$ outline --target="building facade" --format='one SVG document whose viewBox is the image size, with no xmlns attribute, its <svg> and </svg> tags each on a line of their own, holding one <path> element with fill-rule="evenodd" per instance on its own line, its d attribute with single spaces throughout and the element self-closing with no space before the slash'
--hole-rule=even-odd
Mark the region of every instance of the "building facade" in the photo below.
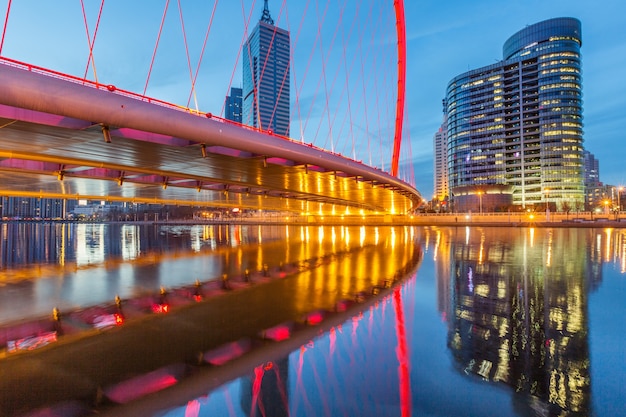
<svg viewBox="0 0 626 417">
<path fill-rule="evenodd" d="M 70 212 L 76 204 L 76 200 L 68 200 L 44 198 L 24 197 L 16 197 L 6 196 L 0 198 L 0 214 L 3 219 L 43 219 L 65 219 L 68 212 Z"/>
<path fill-rule="evenodd" d="M 559 210 L 583 204 L 585 198 L 583 179 L 583 123 L 581 61 L 580 50 L 582 42 L 580 21 L 573 18 L 555 18 L 528 26 L 510 37 L 503 46 L 503 61 L 464 73 L 449 81 L 446 94 L 448 125 L 448 179 L 453 196 L 459 187 L 465 191 L 472 187 L 476 191 L 472 197 L 475 206 L 484 185 L 505 185 L 511 187 L 511 204 L 527 208 L 551 205 Z"/>
<path fill-rule="evenodd" d="M 288 31 L 276 27 L 270 15 L 266 0 L 262 17 L 246 41 L 243 52 L 243 106 L 242 123 L 251 126 L 280 135 L 289 136 L 290 116 L 290 35 Z"/>
<path fill-rule="evenodd" d="M 234 121 L 242 124 L 242 89 L 240 88 L 231 87 L 230 95 L 226 96 L 225 101 L 225 118 L 228 120 Z"/>
<path fill-rule="evenodd" d="M 444 99 L 443 103 L 444 109 L 444 115 L 442 123 L 440 127 L 433 137 L 434 163 L 433 169 L 434 175 L 434 180 L 433 187 L 434 193 L 434 198 L 440 201 L 446 201 L 450 195 L 448 183 L 447 160 L 447 118 L 445 112 L 446 104 Z"/>
</svg>

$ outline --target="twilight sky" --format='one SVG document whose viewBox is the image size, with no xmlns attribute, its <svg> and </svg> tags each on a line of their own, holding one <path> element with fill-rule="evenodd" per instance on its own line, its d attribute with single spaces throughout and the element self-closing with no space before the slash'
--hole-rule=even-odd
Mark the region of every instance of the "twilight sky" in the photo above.
<svg viewBox="0 0 626 417">
<path fill-rule="evenodd" d="M 405 0 L 407 41 L 407 125 L 411 144 L 410 153 L 403 147 L 403 154 L 414 159 L 416 188 L 428 199 L 433 193 L 432 139 L 442 120 L 441 102 L 448 82 L 454 77 L 469 70 L 492 64 L 502 59 L 502 46 L 509 37 L 526 26 L 555 17 L 575 17 L 582 21 L 582 52 L 585 147 L 600 161 L 600 180 L 611 185 L 626 185 L 626 170 L 624 166 L 625 136 L 621 129 L 626 120 L 626 33 L 623 22 L 626 5 L 622 0 L 449 0 L 444 2 L 431 0 Z M 241 42 L 243 20 L 254 0 L 231 0 L 218 2 L 211 32 L 197 84 L 198 90 L 216 92 L 190 97 L 190 66 L 185 55 L 178 16 L 178 1 L 172 0 L 146 95 L 183 105 L 191 100 L 190 108 L 197 101 L 200 110 L 219 113 L 229 81 L 234 76 L 233 86 L 238 86 L 239 74 L 233 75 L 234 59 L 224 59 L 224 50 L 237 50 Z M 77 76 L 84 75 L 87 63 L 85 26 L 79 1 L 13 0 L 1 55 L 10 58 Z M 142 94 L 146 81 L 146 66 L 150 61 L 166 0 L 106 0 L 94 50 L 97 77 L 113 81 L 118 87 Z M 194 71 L 213 6 L 213 1 L 181 0 L 189 50 L 196 51 L 190 60 Z M 327 0 L 289 0 L 288 11 L 290 22 L 307 6 L 310 14 L 327 6 Z M 91 34 L 97 21 L 100 1 L 84 0 Z M 270 10 L 279 27 L 284 27 L 286 19 L 279 17 L 282 0 L 270 0 Z M 328 19 L 336 18 L 343 0 L 330 2 Z M 8 0 L 0 0 L 0 23 L 4 29 Z M 264 2 L 255 0 L 252 21 L 257 22 Z M 387 6 L 378 0 L 377 6 L 389 10 L 387 17 L 393 16 L 393 2 Z M 294 22 L 291 29 L 293 45 L 297 30 Z M 324 33 L 326 45 L 330 43 L 331 34 Z M 393 26 L 389 25 L 388 35 L 395 35 Z M 90 66 L 88 78 L 93 79 L 95 74 Z M 177 24 L 178 37 L 170 35 Z M 314 141 L 329 149 L 329 143 Z M 302 34 L 301 49 L 306 49 Z M 342 153 L 350 155 L 350 151 L 339 149 Z M 389 43 L 389 39 L 380 39 L 381 43 Z"/>
</svg>

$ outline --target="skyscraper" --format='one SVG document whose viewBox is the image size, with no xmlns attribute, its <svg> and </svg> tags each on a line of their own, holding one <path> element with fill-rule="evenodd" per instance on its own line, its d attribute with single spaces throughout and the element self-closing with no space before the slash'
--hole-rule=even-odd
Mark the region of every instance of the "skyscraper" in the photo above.
<svg viewBox="0 0 626 417">
<path fill-rule="evenodd" d="M 595 187 L 601 185 L 600 179 L 599 162 L 591 152 L 585 150 L 583 154 L 584 162 L 584 181 L 585 187 Z"/>
<path fill-rule="evenodd" d="M 584 201 L 583 171 L 582 89 L 580 48 L 582 44 L 580 20 L 572 18 L 555 18 L 528 26 L 511 36 L 503 45 L 503 61 L 460 74 L 449 82 L 446 95 L 448 122 L 448 168 L 450 188 L 455 199 L 470 200 L 476 205 L 478 200 L 487 197 L 493 186 L 510 186 L 512 203 L 523 207 L 544 205 L 549 202 L 558 209 L 576 206 Z"/>
<path fill-rule="evenodd" d="M 244 46 L 243 57 L 243 106 L 242 123 L 281 135 L 289 136 L 290 115 L 290 35 L 288 31 L 276 27 L 270 15 L 267 0 L 265 2 L 262 17 L 248 38 Z"/>
<path fill-rule="evenodd" d="M 440 201 L 443 201 L 450 196 L 448 183 L 447 160 L 447 124 L 446 103 L 443 99 L 444 115 L 442 123 L 440 127 L 433 137 L 434 161 L 434 182 L 433 186 L 434 193 L 434 197 Z"/>
<path fill-rule="evenodd" d="M 240 88 L 231 87 L 230 95 L 226 96 L 225 103 L 225 118 L 242 124 L 242 89 Z"/>
</svg>

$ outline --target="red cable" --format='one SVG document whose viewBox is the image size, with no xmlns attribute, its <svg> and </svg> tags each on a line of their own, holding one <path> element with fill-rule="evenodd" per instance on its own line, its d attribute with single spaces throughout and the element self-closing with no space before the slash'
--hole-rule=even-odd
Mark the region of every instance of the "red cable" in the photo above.
<svg viewBox="0 0 626 417">
<path fill-rule="evenodd" d="M 81 4 L 83 15 L 86 32 L 88 41 L 89 53 L 88 61 L 84 72 L 83 79 L 87 79 L 87 75 L 90 62 L 94 71 L 94 76 L 96 83 L 98 83 L 94 57 L 93 56 L 93 51 L 101 17 L 104 4 L 104 0 L 101 1 L 96 27 L 94 31 L 93 40 L 89 33 L 87 18 L 83 0 L 81 0 Z"/>
<path fill-rule="evenodd" d="M 193 94 L 194 88 L 194 81 L 193 72 L 191 64 L 189 51 L 186 34 L 183 16 L 181 4 L 180 0 L 177 1 L 178 7 L 180 20 L 181 24 L 181 28 L 187 60 L 190 77 L 191 84 L 191 94 Z"/>
<path fill-rule="evenodd" d="M 229 84 L 228 91 L 232 87 L 232 83 L 237 67 L 239 59 L 244 46 L 247 42 L 248 36 L 248 29 L 254 7 L 256 0 L 253 1 L 247 20 L 245 18 L 245 7 L 242 0 L 241 2 L 242 10 L 242 14 L 244 18 L 244 31 L 242 40 L 235 64 L 231 77 Z M 256 100 L 256 83 L 253 87 L 254 91 L 254 95 L 253 100 L 257 101 Z M 250 120 L 244 122 L 242 113 L 242 123 L 244 124 L 251 125 Z M 248 57 L 250 58 L 251 54 L 249 44 L 247 48 Z M 222 108 L 221 115 L 224 115 L 225 107 L 225 102 Z M 253 69 L 252 64 L 249 58 L 250 64 L 250 70 L 253 74 Z M 246 97 L 241 97 L 244 99 Z"/>
<path fill-rule="evenodd" d="M 324 58 L 323 47 L 322 42 L 320 36 L 320 52 L 322 73 L 322 77 L 324 84 L 324 89 L 326 105 L 326 112 L 328 120 L 329 129 L 329 133 L 327 137 L 327 141 L 322 148 L 327 149 L 327 143 L 330 138 L 331 143 L 330 144 L 331 152 L 334 152 L 334 143 L 332 135 L 332 127 L 330 121 L 329 101 L 328 94 L 328 89 L 326 79 L 326 62 Z M 316 11 L 318 15 L 318 31 L 321 32 L 322 25 L 319 22 L 319 14 L 317 6 L 319 4 L 316 0 Z M 324 21 L 329 7 L 330 0 L 328 0 L 324 12 L 322 21 Z M 333 46 L 336 33 L 336 29 L 328 51 L 329 56 Z M 314 138 L 317 139 L 317 135 L 319 132 L 323 118 L 320 118 L 320 124 L 318 124 L 318 129 Z"/>
<path fill-rule="evenodd" d="M 210 31 L 213 21 L 218 1 L 219 0 L 215 0 L 209 24 L 206 33 L 203 45 L 201 51 L 196 70 L 192 83 L 192 90 L 189 95 L 187 103 L 187 107 L 189 107 L 193 92 L 199 72 L 201 63 L 203 58 Z"/>
<path fill-rule="evenodd" d="M 350 67 L 348 66 L 346 48 L 346 44 L 351 39 L 355 24 L 358 18 L 360 3 L 357 3 L 356 8 L 350 28 L 347 39 L 345 38 L 343 29 L 341 30 L 342 42 L 343 47 L 342 52 L 345 81 L 344 87 L 341 92 L 341 95 L 338 102 L 338 108 L 342 101 L 343 101 L 344 93 L 347 94 L 347 108 L 342 121 L 338 137 L 341 138 L 346 121 L 346 119 L 349 119 L 349 129 L 350 133 L 349 137 L 352 147 L 352 158 L 356 160 L 355 148 L 355 144 L 352 115 L 352 105 L 351 101 L 349 79 L 348 75 L 351 71 L 356 60 L 352 60 Z M 335 119 L 339 112 L 337 111 L 333 120 L 333 126 L 335 122 Z M 341 16 L 343 16 L 345 9 L 345 3 L 344 6 L 344 10 L 341 11 Z M 341 23 L 342 19 L 341 17 L 339 23 Z M 346 145 L 348 144 L 348 140 L 346 140 Z M 346 153 L 340 151 L 339 153 Z"/>
<path fill-rule="evenodd" d="M 305 71 L 305 74 L 301 82 L 300 89 L 297 94 L 301 92 L 304 86 L 304 83 L 307 77 L 309 69 L 310 69 L 312 60 L 315 55 L 315 51 L 316 47 L 321 35 L 322 34 L 318 31 L 312 48 L 309 57 Z M 310 104 L 308 112 L 304 120 L 304 126 L 303 131 L 306 132 L 309 118 L 314 104 L 316 100 L 319 87 L 319 80 L 317 85 L 316 90 L 311 100 L 311 104 Z M 308 9 L 308 2 L 307 7 Z"/>
<path fill-rule="evenodd" d="M 2 52 L 6 31 L 8 24 L 8 22 L 10 11 L 12 0 L 9 0 L 7 5 L 7 9 L 5 17 L 5 20 L 3 28 L 2 37 L 0 43 L 0 54 L 1 56 Z"/>
<path fill-rule="evenodd" d="M 364 55 L 362 52 L 362 34 L 359 37 L 359 50 L 358 54 L 360 58 L 361 70 L 361 78 L 362 89 L 361 93 L 363 100 L 362 104 L 359 108 L 363 108 L 363 112 L 365 116 L 367 128 L 366 129 L 366 134 L 368 142 L 368 150 L 366 153 L 370 155 L 370 166 L 371 164 L 371 153 L 369 150 L 369 123 L 367 115 L 369 110 L 366 104 L 365 82 L 364 67 L 363 63 L 364 59 Z M 342 132 L 345 125 L 346 118 L 349 116 L 351 121 L 352 114 L 356 113 L 356 109 L 351 109 L 343 121 L 341 130 Z M 370 7 L 366 24 L 362 26 L 363 31 L 368 30 L 367 21 L 371 20 L 372 12 L 372 7 Z M 353 60 L 349 71 L 346 67 L 346 77 L 348 73 L 352 73 L 352 66 L 356 65 L 356 60 Z M 350 123 L 350 134 L 354 137 L 354 133 L 352 127 L 352 120 Z M 368 48 L 365 58 L 367 61 L 367 55 L 372 52 L 373 48 Z M 353 140 L 353 159 L 356 159 L 354 147 L 354 138 Z M 376 71 L 371 71 L 367 74 L 371 77 Z M 369 30 L 373 32 L 372 37 L 374 38 L 376 31 Z M 351 87 L 347 85 L 346 90 L 350 89 Z M 349 102 L 354 101 L 349 97 Z M 370 3 L 373 7 L 374 2 Z M 347 146 L 348 142 L 344 145 Z M 353 107 L 350 104 L 349 107 Z M 350 32 L 350 37 L 352 36 Z"/>
<path fill-rule="evenodd" d="M 164 23 L 169 5 L 169 0 L 166 0 L 165 6 L 159 29 L 158 34 L 149 69 L 146 80 L 145 86 L 143 92 L 143 94 L 145 97 L 147 89 L 153 66 L 155 59 Z"/>
<path fill-rule="evenodd" d="M 379 90 L 378 87 L 378 80 L 375 76 L 373 79 L 374 83 L 374 87 L 375 105 L 378 124 L 378 129 L 379 147 L 380 145 L 379 153 L 381 157 L 381 169 L 384 170 L 384 165 L 383 152 L 381 140 L 382 136 L 380 114 Z M 378 14 L 378 29 L 382 26 L 381 22 L 382 18 L 382 14 Z M 373 54 L 373 58 L 372 67 L 376 68 L 376 54 Z M 374 29 L 371 33 L 372 33 L 372 45 L 375 38 L 376 32 Z"/>
<path fill-rule="evenodd" d="M 332 132 L 337 114 L 338 114 L 343 95 L 342 94 L 337 102 L 337 110 L 333 112 L 332 122 L 330 116 L 331 112 L 330 107 L 330 97 L 335 89 L 335 85 L 341 69 L 341 62 L 338 62 L 337 69 L 334 74 L 333 80 L 329 90 L 326 86 L 326 78 L 324 78 L 326 91 L 326 104 L 327 102 L 326 110 L 328 117 L 330 140 L 335 140 L 332 136 Z M 342 27 L 343 17 L 347 2 L 344 2 L 344 4 L 340 11 L 338 22 L 336 26 L 328 53 L 329 55 L 333 48 L 340 28 Z M 333 152 L 335 152 L 339 143 L 337 143 L 330 147 Z M 324 68 L 324 75 L 325 73 L 325 62 L 328 62 L 323 60 Z"/>
<path fill-rule="evenodd" d="M 298 119 L 300 126 L 300 141 L 304 142 L 304 134 L 302 127 L 301 110 L 300 108 L 299 93 L 297 89 L 296 70 L 295 65 L 291 65 L 291 68 L 293 76 L 293 82 L 295 97 L 295 108 L 297 109 Z M 294 63 L 294 51 L 297 47 L 297 46 L 304 21 L 304 17 L 306 16 L 306 12 L 310 3 L 310 0 L 307 0 L 302 16 L 296 37 L 295 41 L 293 43 L 293 48 L 290 48 L 290 63 Z M 289 24 L 288 8 L 286 8 L 286 17 L 288 28 L 291 32 Z"/>
<path fill-rule="evenodd" d="M 372 155 L 370 139 L 370 133 L 368 113 L 367 98 L 366 90 L 365 85 L 365 70 L 363 57 L 362 46 L 363 36 L 359 36 L 359 44 L 358 46 L 360 59 L 361 69 L 361 77 L 362 93 L 363 103 L 365 118 L 366 129 L 367 145 L 367 153 L 369 156 L 369 165 L 372 166 Z M 373 11 L 373 2 L 371 2 L 369 10 L 367 20 L 368 23 L 372 21 Z M 367 27 L 367 24 L 362 27 Z"/>
<path fill-rule="evenodd" d="M 272 36 L 269 47 L 266 53 L 266 58 L 260 75 L 259 84 L 263 78 L 267 64 L 270 59 L 267 59 L 274 43 L 278 27 L 278 24 L 283 10 L 285 6 L 285 0 L 283 0 L 283 4 L 280 11 L 273 31 Z M 277 99 L 273 110 L 268 123 L 269 127 L 268 128 L 272 126 L 273 119 L 278 105 L 278 99 Z M 284 82 L 287 72 L 285 72 L 277 98 L 281 95 Z M 287 132 L 275 132 L 283 135 Z M 259 128 L 263 128 L 260 125 Z M 258 124 L 261 125 L 261 123 Z"/>
</svg>

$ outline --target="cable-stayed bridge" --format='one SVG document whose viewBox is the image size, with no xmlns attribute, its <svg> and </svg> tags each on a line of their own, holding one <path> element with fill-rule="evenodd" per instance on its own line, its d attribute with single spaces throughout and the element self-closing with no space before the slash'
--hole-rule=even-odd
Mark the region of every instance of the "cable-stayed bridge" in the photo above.
<svg viewBox="0 0 626 417">
<path fill-rule="evenodd" d="M 95 42 L 99 26 L 106 27 L 106 7 L 102 1 L 96 20 L 90 27 L 86 5 L 81 2 L 88 47 L 87 68 L 93 68 L 93 77 L 75 76 L 9 57 L 13 15 L 24 12 L 7 2 L 0 54 L 0 195 L 115 201 L 288 211 L 309 215 L 403 214 L 413 211 L 423 200 L 410 181 L 398 178 L 404 111 L 405 64 L 404 49 L 404 20 L 401 1 L 385 6 L 396 47 L 391 57 L 376 56 L 374 32 L 382 36 L 385 25 L 374 1 L 356 10 L 351 20 L 338 19 L 328 28 L 331 12 L 307 11 L 300 22 L 317 15 L 317 33 L 307 59 L 299 59 L 294 46 L 289 63 L 293 84 L 291 131 L 300 131 L 298 139 L 287 137 L 246 119 L 241 123 L 223 118 L 224 106 L 214 112 L 189 107 L 192 97 L 196 103 L 200 94 L 201 57 L 195 73 L 189 64 L 191 89 L 185 106 L 147 96 L 146 91 L 151 74 L 158 65 L 156 42 L 143 94 L 120 88 L 118 83 L 103 83 L 95 70 L 99 42 L 105 42 L 102 34 Z M 254 25 L 253 6 L 245 15 L 239 54 L 246 54 L 246 41 Z M 177 2 L 188 63 L 192 63 L 181 3 Z M 165 33 L 169 1 L 165 4 L 157 39 Z M 297 82 L 296 75 L 306 74 L 315 88 Z M 334 15 L 350 15 L 348 2 L 343 3 Z M 232 85 L 241 64 L 238 55 L 230 79 Z M 332 34 L 329 49 L 323 49 L 325 31 Z M 278 17 L 288 15 L 284 1 Z M 374 111 L 364 106 L 367 101 L 375 102 Z M 220 19 L 214 6 L 210 20 Z M 360 20 L 366 21 L 362 29 L 353 29 Z M 362 134 L 354 127 L 366 123 Z M 308 91 L 316 91 L 318 105 Z M 304 69 L 297 67 L 303 61 L 309 62 Z M 381 104 L 381 97 L 387 97 L 388 105 Z M 379 157 L 381 168 L 372 166 Z M 393 62 L 393 71 L 389 71 L 389 59 Z M 321 64 L 316 73 L 313 63 Z"/>
</svg>

